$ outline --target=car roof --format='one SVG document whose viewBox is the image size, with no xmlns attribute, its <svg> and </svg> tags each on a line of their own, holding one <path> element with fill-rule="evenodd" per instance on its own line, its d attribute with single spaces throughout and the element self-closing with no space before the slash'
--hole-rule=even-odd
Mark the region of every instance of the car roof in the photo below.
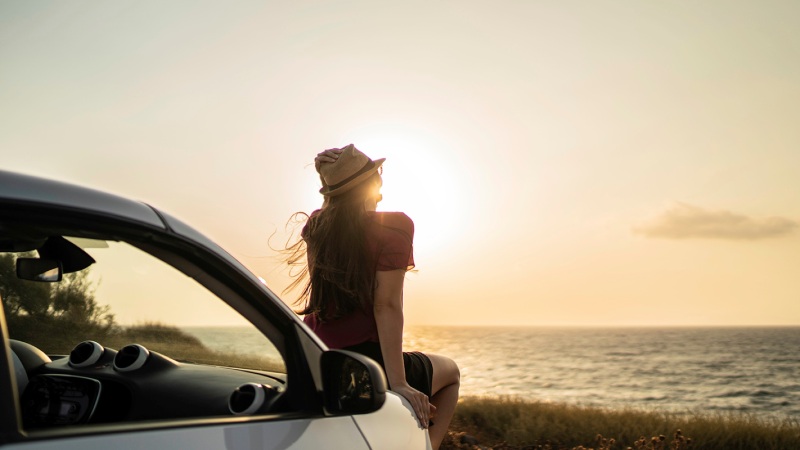
<svg viewBox="0 0 800 450">
<path fill-rule="evenodd" d="M 229 253 L 213 241 L 187 224 L 167 213 L 158 210 L 147 204 L 97 190 L 83 187 L 72 184 L 8 171 L 0 170 L 0 205 L 34 205 L 46 207 L 66 208 L 97 215 L 113 216 L 119 219 L 136 222 L 159 228 L 169 233 L 173 233 L 205 247 L 224 259 L 245 275 L 269 291 L 256 276 Z M 287 311 L 291 311 L 282 301 L 276 301 Z"/>
<path fill-rule="evenodd" d="M 47 207 L 65 208 L 94 215 L 109 216 L 129 222 L 138 222 L 180 235 L 213 250 L 221 256 L 239 265 L 225 250 L 199 232 L 178 219 L 147 204 L 97 190 L 63 182 L 0 170 L 0 204 L 19 204 Z"/>
<path fill-rule="evenodd" d="M 166 228 L 164 223 L 154 209 L 146 204 L 96 190 L 62 182 L 0 170 L 0 202 L 5 203 L 28 204 L 61 207 L 114 216 L 124 219 L 135 221 L 161 228 Z"/>
<path fill-rule="evenodd" d="M 321 348 L 325 348 L 324 344 L 319 340 L 284 302 L 267 287 L 265 282 L 254 274 L 222 247 L 187 224 L 165 212 L 157 210 L 149 205 L 97 190 L 57 181 L 0 170 L 0 209 L 5 205 L 23 205 L 40 206 L 46 208 L 66 208 L 91 215 L 111 216 L 124 221 L 141 223 L 161 229 L 166 233 L 179 236 L 205 248 L 226 261 L 242 275 L 248 279 L 271 299 L 271 304 L 278 307 L 291 321 L 307 331 L 314 343 Z"/>
</svg>

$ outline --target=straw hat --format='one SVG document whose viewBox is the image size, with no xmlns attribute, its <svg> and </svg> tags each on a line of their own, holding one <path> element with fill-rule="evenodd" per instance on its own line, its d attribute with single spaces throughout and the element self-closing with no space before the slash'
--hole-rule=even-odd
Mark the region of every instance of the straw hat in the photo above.
<svg viewBox="0 0 800 450">
<path fill-rule="evenodd" d="M 342 148 L 342 152 L 336 161 L 331 163 L 323 163 L 320 165 L 319 172 L 324 184 L 323 188 L 319 191 L 322 195 L 329 196 L 336 196 L 347 192 L 366 180 L 375 172 L 379 169 L 385 160 L 385 158 L 373 160 L 350 144 Z"/>
</svg>

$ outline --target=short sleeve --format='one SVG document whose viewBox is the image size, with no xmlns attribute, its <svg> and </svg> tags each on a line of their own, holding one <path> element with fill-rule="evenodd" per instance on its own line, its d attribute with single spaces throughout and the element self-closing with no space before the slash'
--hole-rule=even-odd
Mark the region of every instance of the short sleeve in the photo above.
<svg viewBox="0 0 800 450">
<path fill-rule="evenodd" d="M 376 217 L 379 229 L 377 264 L 377 271 L 385 271 L 401 269 L 408 270 L 415 266 L 413 254 L 413 243 L 414 225 L 412 220 L 406 215 L 402 213 L 380 213 Z"/>
</svg>

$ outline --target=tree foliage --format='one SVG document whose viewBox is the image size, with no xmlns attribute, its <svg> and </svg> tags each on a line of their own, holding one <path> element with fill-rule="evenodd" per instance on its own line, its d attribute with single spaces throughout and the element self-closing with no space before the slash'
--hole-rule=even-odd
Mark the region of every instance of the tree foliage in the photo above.
<svg viewBox="0 0 800 450">
<path fill-rule="evenodd" d="M 16 256 L 11 254 L 0 254 L 0 293 L 11 338 L 21 340 L 45 349 L 49 353 L 65 353 L 77 343 L 87 339 L 99 340 L 114 332 L 116 324 L 108 306 L 100 306 L 96 301 L 94 286 L 88 278 L 89 269 L 75 273 L 65 274 L 61 282 L 55 283 L 37 282 L 19 279 L 16 275 Z"/>
</svg>

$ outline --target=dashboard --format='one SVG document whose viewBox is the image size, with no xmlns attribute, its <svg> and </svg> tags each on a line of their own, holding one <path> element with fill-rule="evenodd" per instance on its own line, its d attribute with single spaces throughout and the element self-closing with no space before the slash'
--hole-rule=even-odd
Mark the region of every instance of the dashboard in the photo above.
<svg viewBox="0 0 800 450">
<path fill-rule="evenodd" d="M 166 356 L 137 344 L 128 345 L 117 351 L 93 341 L 80 342 L 69 355 L 52 359 L 30 344 L 12 340 L 11 347 L 28 378 L 21 393 L 20 404 L 24 428 L 33 429 L 88 423 L 108 423 L 128 421 L 262 414 L 280 411 L 286 382 L 285 374 L 178 362 Z"/>
</svg>

